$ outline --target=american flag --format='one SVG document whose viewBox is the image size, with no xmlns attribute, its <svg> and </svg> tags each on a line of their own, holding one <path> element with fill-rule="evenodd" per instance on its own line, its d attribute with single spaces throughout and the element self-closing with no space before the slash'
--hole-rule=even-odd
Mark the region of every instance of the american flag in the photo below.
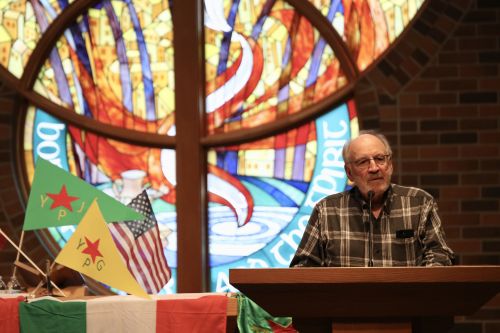
<svg viewBox="0 0 500 333">
<path fill-rule="evenodd" d="M 144 215 L 146 219 L 142 221 L 128 221 L 108 224 L 110 230 L 116 245 L 121 255 L 129 270 L 133 275 L 141 286 L 150 294 L 156 294 L 164 287 L 171 277 L 171 272 L 163 252 L 163 247 L 160 236 L 158 225 L 149 200 L 146 191 L 143 191 L 127 205 Z"/>
</svg>

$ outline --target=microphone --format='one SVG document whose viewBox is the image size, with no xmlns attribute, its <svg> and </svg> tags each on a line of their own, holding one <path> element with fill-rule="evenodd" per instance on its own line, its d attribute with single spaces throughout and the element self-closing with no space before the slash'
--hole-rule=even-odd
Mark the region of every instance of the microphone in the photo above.
<svg viewBox="0 0 500 333">
<path fill-rule="evenodd" d="M 369 250 L 369 258 L 368 267 L 373 267 L 373 221 L 372 214 L 373 216 L 372 209 L 372 200 L 374 195 L 374 191 L 370 190 L 367 194 L 368 196 L 369 220 L 368 218 L 369 228 L 369 246 L 368 244 Z"/>
</svg>

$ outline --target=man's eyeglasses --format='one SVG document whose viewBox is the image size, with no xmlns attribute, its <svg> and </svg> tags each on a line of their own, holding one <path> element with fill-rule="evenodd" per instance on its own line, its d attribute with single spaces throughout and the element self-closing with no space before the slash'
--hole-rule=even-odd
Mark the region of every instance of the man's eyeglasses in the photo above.
<svg viewBox="0 0 500 333">
<path fill-rule="evenodd" d="M 380 167 L 384 167 L 391 158 L 391 154 L 387 154 L 383 155 L 377 155 L 370 158 L 365 158 L 359 159 L 348 163 L 354 164 L 357 168 L 362 169 L 368 169 L 372 160 Z"/>
</svg>

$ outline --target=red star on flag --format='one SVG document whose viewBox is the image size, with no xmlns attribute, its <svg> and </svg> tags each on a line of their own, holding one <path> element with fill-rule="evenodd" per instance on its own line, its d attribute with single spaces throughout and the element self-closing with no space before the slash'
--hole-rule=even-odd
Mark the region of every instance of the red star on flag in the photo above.
<svg viewBox="0 0 500 333">
<path fill-rule="evenodd" d="M 82 253 L 89 254 L 92 258 L 92 262 L 95 263 L 95 258 L 99 256 L 99 257 L 103 257 L 98 248 L 99 246 L 100 239 L 98 239 L 94 242 L 91 242 L 86 236 L 85 239 L 87 246 L 82 252 Z"/>
<path fill-rule="evenodd" d="M 79 197 L 69 196 L 67 192 L 66 187 L 67 186 L 63 185 L 59 193 L 58 194 L 48 193 L 47 194 L 53 201 L 53 202 L 50 208 L 51 210 L 57 207 L 62 206 L 66 208 L 70 211 L 72 212 L 71 202 L 75 201 L 75 200 L 79 199 Z"/>
</svg>

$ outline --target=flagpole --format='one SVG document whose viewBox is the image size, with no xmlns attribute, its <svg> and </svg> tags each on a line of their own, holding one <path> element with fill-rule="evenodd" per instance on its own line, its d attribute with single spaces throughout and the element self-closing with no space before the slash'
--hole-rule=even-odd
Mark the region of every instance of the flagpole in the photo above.
<svg viewBox="0 0 500 333">
<path fill-rule="evenodd" d="M 18 247 L 19 247 L 19 251 L 17 253 L 15 262 L 18 262 L 20 257 L 20 252 L 19 252 L 22 247 L 24 236 L 25 233 L 23 229 L 22 231 Z M 14 266 L 12 274 L 11 279 L 15 278 L 15 277 L 17 273 L 17 267 L 14 263 Z"/>
<path fill-rule="evenodd" d="M 47 276 L 28 256 L 6 235 L 2 229 L 1 227 L 0 230 L 0 234 L 2 234 L 8 242 L 18 250 L 18 254 L 22 254 L 29 263 L 44 277 L 46 278 Z M 55 287 L 64 297 L 66 296 L 62 290 L 52 281 L 51 280 L 51 285 Z"/>
<path fill-rule="evenodd" d="M 43 286 L 44 282 L 43 280 L 38 283 L 38 284 L 35 288 L 35 289 L 31 291 L 29 295 L 32 296 L 34 296 L 39 289 Z M 49 268 L 48 272 L 51 272 L 55 265 L 55 261 L 53 261 Z M 50 282 L 52 282 L 51 280 Z"/>
</svg>

